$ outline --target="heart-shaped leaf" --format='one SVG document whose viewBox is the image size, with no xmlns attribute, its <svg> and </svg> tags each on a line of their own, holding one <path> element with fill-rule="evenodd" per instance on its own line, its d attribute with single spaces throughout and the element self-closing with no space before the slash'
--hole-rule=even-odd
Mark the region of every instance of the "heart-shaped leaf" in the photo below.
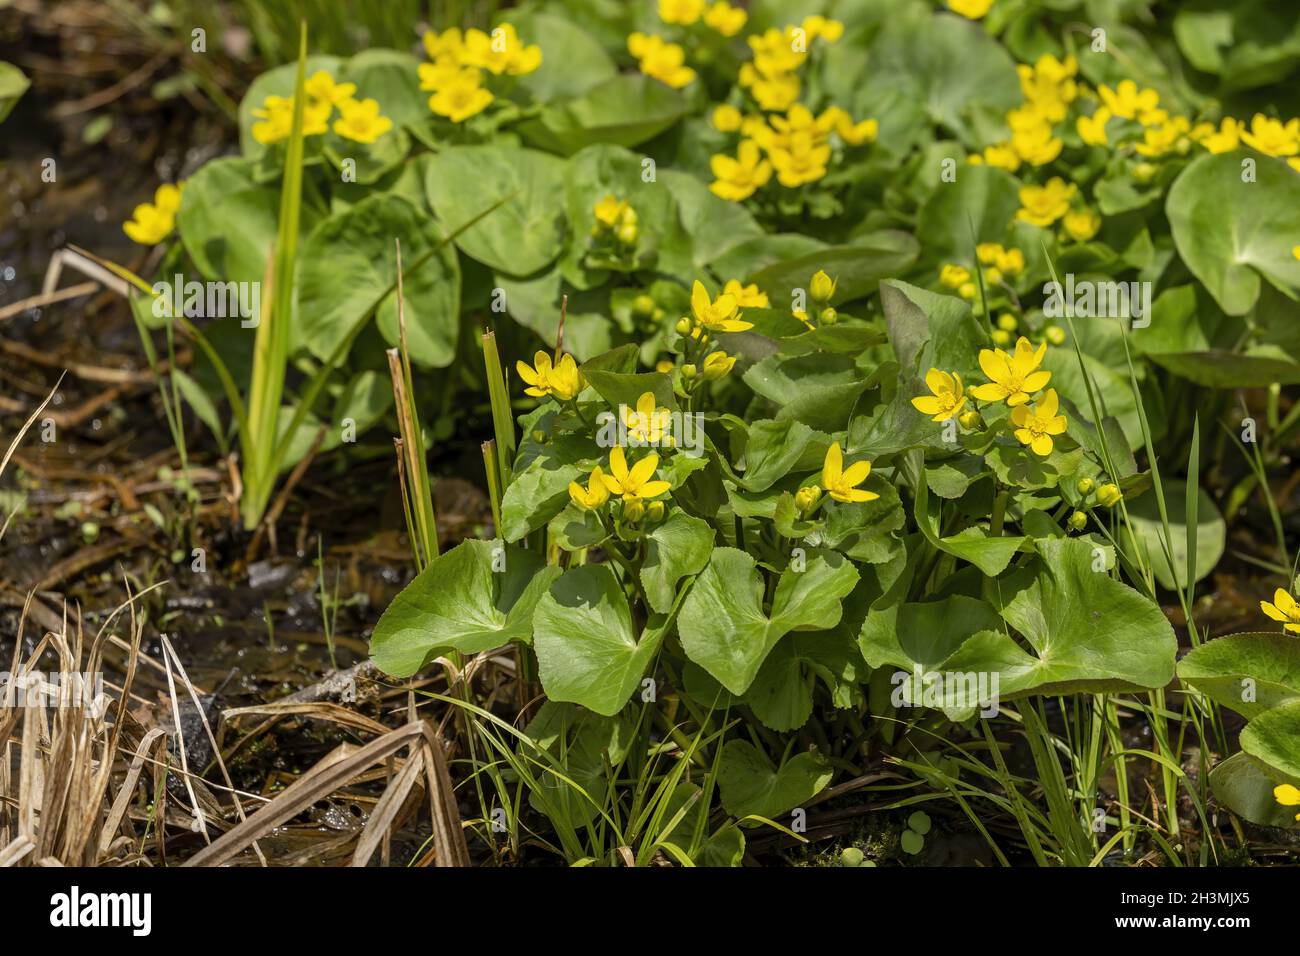
<svg viewBox="0 0 1300 956">
<path fill-rule="evenodd" d="M 772 819 L 798 806 L 825 788 L 833 777 L 833 771 L 828 762 L 819 754 L 808 752 L 795 755 L 778 768 L 773 768 L 766 756 L 748 741 L 735 739 L 727 742 L 723 749 L 717 776 L 723 806 L 733 816 L 740 818 L 752 815 Z"/>
</svg>

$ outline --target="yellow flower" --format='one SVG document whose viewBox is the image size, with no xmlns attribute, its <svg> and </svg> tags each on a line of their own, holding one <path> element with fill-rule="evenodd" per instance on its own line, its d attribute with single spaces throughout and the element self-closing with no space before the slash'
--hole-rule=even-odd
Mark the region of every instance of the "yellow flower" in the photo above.
<svg viewBox="0 0 1300 956">
<path fill-rule="evenodd" d="M 827 145 L 816 146 L 811 132 L 800 131 L 791 135 L 791 146 L 787 149 L 774 149 L 768 155 L 776 171 L 778 180 L 785 188 L 796 188 L 801 185 L 821 179 L 827 172 L 827 164 L 831 155 L 831 147 Z"/>
<path fill-rule="evenodd" d="M 1063 221 L 1063 226 L 1068 235 L 1075 240 L 1081 242 L 1086 242 L 1095 236 L 1101 225 L 1101 216 L 1091 208 L 1068 212 Z"/>
<path fill-rule="evenodd" d="M 749 36 L 747 42 L 753 53 L 753 67 L 764 76 L 775 76 L 782 73 L 794 73 L 807 59 L 806 49 L 796 49 L 795 38 L 792 27 L 782 30 L 775 27 L 771 27 L 762 34 Z"/>
<path fill-rule="evenodd" d="M 947 0 L 948 8 L 968 19 L 977 20 L 985 16 L 992 7 L 993 0 Z"/>
<path fill-rule="evenodd" d="M 1078 96 L 1077 84 L 1073 78 L 1077 71 L 1077 62 L 1070 55 L 1063 61 L 1058 61 L 1053 55 L 1045 54 L 1032 66 L 1022 64 L 1017 67 L 1022 93 L 1025 99 L 1042 118 L 1053 123 L 1059 122 L 1065 118 L 1069 104 Z"/>
<path fill-rule="evenodd" d="M 1044 121 L 1014 127 L 1010 147 L 1022 161 L 1037 166 L 1045 165 L 1055 160 L 1062 153 L 1063 141 L 1053 135 L 1051 125 Z"/>
<path fill-rule="evenodd" d="M 715 381 L 721 379 L 730 373 L 736 362 L 736 358 L 722 351 L 718 351 L 710 354 L 705 358 L 701 374 L 706 380 Z"/>
<path fill-rule="evenodd" d="M 495 75 L 506 74 L 513 76 L 521 76 L 536 71 L 542 62 L 542 50 L 536 45 L 524 46 L 512 24 L 503 23 L 492 30 L 490 35 L 474 28 L 465 32 L 464 45 L 460 55 L 463 63 L 488 70 Z"/>
<path fill-rule="evenodd" d="M 1269 118 L 1257 113 L 1252 119 L 1250 132 L 1243 130 L 1240 135 L 1242 140 L 1249 146 L 1267 155 L 1281 157 L 1296 156 L 1300 151 L 1300 119 L 1293 119 L 1284 125 L 1280 120 Z"/>
<path fill-rule="evenodd" d="M 310 104 L 314 105 L 325 104 L 335 107 L 341 107 L 344 103 L 352 100 L 357 88 L 354 83 L 345 83 L 337 84 L 327 71 L 319 70 L 306 80 L 304 88 Z"/>
<path fill-rule="evenodd" d="M 772 163 L 762 157 L 758 146 L 752 139 L 740 142 L 736 159 L 719 153 L 714 155 L 709 163 L 716 179 L 709 187 L 714 194 L 728 201 L 738 202 L 746 199 L 770 180 L 772 173 Z"/>
<path fill-rule="evenodd" d="M 1045 395 L 1031 408 L 1027 405 L 1019 405 L 1011 410 L 1011 419 L 1015 427 L 1014 434 L 1018 441 L 1029 446 L 1034 453 L 1042 457 L 1050 455 L 1053 449 L 1053 435 L 1063 434 L 1066 430 L 1067 425 L 1065 417 L 1057 414 L 1059 402 L 1055 389 L 1048 389 Z"/>
<path fill-rule="evenodd" d="M 711 121 L 714 128 L 722 132 L 735 132 L 741 128 L 743 121 L 742 113 L 735 107 L 728 104 L 720 104 L 713 111 L 711 115 Z"/>
<path fill-rule="evenodd" d="M 819 15 L 815 15 L 804 19 L 801 26 L 809 43 L 819 38 L 823 39 L 830 43 L 835 43 L 843 36 L 844 26 L 842 22 Z"/>
<path fill-rule="evenodd" d="M 602 474 L 602 480 L 610 493 L 620 495 L 626 503 L 637 499 L 657 497 L 671 489 L 671 483 L 663 480 L 651 480 L 658 465 L 659 456 L 653 453 L 638 462 L 629 470 L 623 448 L 616 445 L 610 452 L 610 474 Z"/>
<path fill-rule="evenodd" d="M 792 72 L 780 72 L 769 75 L 762 74 L 750 62 L 741 65 L 739 80 L 741 86 L 748 89 L 761 108 L 770 111 L 782 111 L 790 107 L 797 99 L 800 93 L 801 85 L 798 76 Z"/>
<path fill-rule="evenodd" d="M 460 71 L 456 79 L 438 90 L 430 99 L 428 104 L 431 111 L 450 120 L 454 123 L 460 123 L 480 113 L 492 103 L 494 98 L 491 92 L 481 86 L 481 73 L 473 68 Z"/>
<path fill-rule="evenodd" d="M 1104 105 L 1115 116 L 1127 119 L 1136 119 L 1141 114 L 1149 113 L 1157 109 L 1160 95 L 1153 89 L 1139 90 L 1135 82 L 1127 79 L 1120 82 L 1114 90 L 1106 86 L 1099 86 L 1098 93 Z"/>
<path fill-rule="evenodd" d="M 1024 270 L 1025 262 L 1023 252 L 1018 248 L 1003 249 L 1000 247 L 994 259 L 994 263 L 997 269 L 1009 276 L 1016 276 Z"/>
<path fill-rule="evenodd" d="M 421 90 L 431 92 L 437 91 L 447 85 L 455 82 L 461 78 L 461 73 L 464 68 L 456 57 L 448 55 L 444 55 L 431 62 L 418 64 L 417 69 Z"/>
<path fill-rule="evenodd" d="M 963 266 L 952 264 L 944 264 L 941 269 L 939 280 L 942 285 L 952 289 L 957 289 L 971 280 L 971 272 Z"/>
<path fill-rule="evenodd" d="M 704 329 L 713 332 L 738 332 L 745 331 L 753 327 L 752 323 L 741 321 L 736 298 L 724 292 L 711 301 L 706 288 L 698 279 L 693 284 L 691 300 L 692 312 L 697 324 Z"/>
<path fill-rule="evenodd" d="M 739 307 L 744 308 L 767 308 L 771 305 L 767 294 L 761 291 L 756 283 L 743 286 L 739 280 L 731 279 L 724 286 L 723 292 L 733 297 Z"/>
<path fill-rule="evenodd" d="M 1051 372 L 1038 369 L 1048 349 L 1045 342 L 1035 349 L 1026 337 L 1021 336 L 1016 342 L 1014 355 L 998 350 L 981 350 L 978 357 L 979 364 L 991 383 L 972 387 L 971 394 L 980 401 L 1000 401 L 1005 399 L 1010 406 L 1019 406 L 1028 402 L 1032 394 L 1046 386 L 1051 377 Z"/>
<path fill-rule="evenodd" d="M 1077 185 L 1067 184 L 1059 177 L 1053 177 L 1043 186 L 1024 186 L 1018 191 L 1022 207 L 1017 213 L 1017 219 L 1042 227 L 1048 227 L 1068 212 L 1070 201 L 1077 191 Z"/>
<path fill-rule="evenodd" d="M 608 499 L 610 493 L 604 482 L 604 473 L 599 465 L 593 469 L 589 476 L 586 488 L 577 482 L 570 482 L 568 488 L 571 499 L 577 506 L 585 510 L 595 510 L 602 506 Z"/>
<path fill-rule="evenodd" d="M 877 499 L 880 495 L 856 487 L 865 481 L 870 473 L 871 465 L 870 461 L 860 461 L 850 465 L 848 469 L 843 469 L 843 453 L 839 443 L 835 442 L 828 448 L 824 461 L 822 473 L 822 484 L 834 500 L 845 502 L 865 502 Z"/>
<path fill-rule="evenodd" d="M 926 375 L 926 383 L 933 395 L 912 398 L 911 402 L 917 410 L 926 415 L 932 416 L 932 421 L 943 422 L 957 415 L 968 400 L 959 374 L 946 372 L 932 367 Z"/>
<path fill-rule="evenodd" d="M 617 199 L 613 194 L 608 194 L 593 206 L 597 227 L 601 229 L 611 229 L 619 225 L 624 216 L 625 212 L 629 211 L 630 207 L 627 201 Z"/>
<path fill-rule="evenodd" d="M 704 10 L 704 0 L 658 0 L 658 12 L 660 17 L 665 23 L 685 25 L 693 24 L 699 20 Z"/>
<path fill-rule="evenodd" d="M 123 230 L 132 241 L 144 245 L 156 245 L 168 236 L 174 228 L 176 215 L 179 210 L 184 182 L 174 184 L 162 184 L 156 190 L 153 203 L 143 203 L 136 206 L 133 211 L 132 218 L 123 224 Z"/>
<path fill-rule="evenodd" d="M 638 58 L 640 72 L 674 88 L 684 88 L 696 78 L 696 71 L 684 65 L 685 55 L 683 48 L 676 44 L 666 42 L 662 37 L 636 32 L 628 36 L 627 45 L 630 54 Z"/>
<path fill-rule="evenodd" d="M 453 26 L 441 34 L 432 31 L 424 33 L 422 37 L 422 42 L 427 54 L 431 60 L 437 60 L 445 56 L 459 61 L 464 51 L 464 41 L 461 29 Z"/>
<path fill-rule="evenodd" d="M 1300 633 L 1300 604 L 1284 589 L 1278 588 L 1275 593 L 1273 602 L 1261 602 L 1260 606 L 1264 613 L 1272 620 L 1284 623 L 1284 631 Z"/>
<path fill-rule="evenodd" d="M 1280 805 L 1293 807 L 1300 806 L 1300 790 L 1294 786 L 1289 784 L 1282 784 L 1275 787 L 1273 793 L 1276 800 Z M 1300 813 L 1296 813 L 1296 820 L 1300 822 Z"/>
<path fill-rule="evenodd" d="M 520 376 L 529 387 L 525 389 L 526 394 L 536 397 L 552 396 L 562 401 L 568 401 L 574 399 L 582 391 L 583 381 L 572 354 L 564 354 L 554 366 L 548 354 L 540 350 L 535 353 L 534 367 L 530 367 L 521 360 L 517 362 L 516 368 Z"/>
<path fill-rule="evenodd" d="M 671 427 L 671 413 L 667 407 L 657 407 L 655 395 L 648 391 L 639 396 L 635 409 L 630 409 L 625 405 L 620 405 L 620 416 L 630 439 L 639 444 L 672 444 Z"/>
<path fill-rule="evenodd" d="M 390 130 L 393 124 L 391 119 L 380 114 L 380 106 L 375 99 L 369 98 L 361 101 L 349 100 L 342 102 L 339 107 L 341 116 L 333 124 L 333 131 L 342 137 L 365 144 L 373 143 Z"/>
<path fill-rule="evenodd" d="M 252 115 L 260 121 L 251 126 L 252 135 L 257 142 L 267 144 L 288 138 L 291 134 L 294 103 L 293 97 L 267 96 L 261 108 L 252 110 Z M 328 118 L 332 108 L 328 102 L 313 102 L 309 100 L 304 106 L 303 119 L 303 135 L 307 136 L 323 134 L 328 130 Z"/>
<path fill-rule="evenodd" d="M 1143 142 L 1136 145 L 1135 149 L 1139 154 L 1153 158 L 1161 156 L 1177 149 L 1190 129 L 1186 117 L 1175 117 L 1157 126 L 1148 127 L 1144 132 Z"/>
<path fill-rule="evenodd" d="M 1217 154 L 1234 150 L 1240 145 L 1243 125 L 1233 117 L 1225 117 L 1217 129 L 1210 123 L 1200 124 L 1191 132 L 1191 138 L 1199 143 L 1212 153 Z"/>
<path fill-rule="evenodd" d="M 736 36 L 745 25 L 749 16 L 745 9 L 732 6 L 724 0 L 718 0 L 710 6 L 704 14 L 704 23 L 723 36 L 728 37 Z M 661 10 L 663 1 L 661 0 Z"/>
<path fill-rule="evenodd" d="M 1011 172 L 1015 172 L 1019 168 L 1021 161 L 1019 154 L 1010 144 L 996 144 L 985 148 L 982 158 L 984 162 L 991 166 Z"/>
<path fill-rule="evenodd" d="M 1086 145 L 1108 147 L 1109 142 L 1106 130 L 1106 125 L 1113 115 L 1107 107 L 1098 107 L 1093 113 L 1091 117 L 1080 116 L 1076 124 L 1077 132 Z"/>
</svg>

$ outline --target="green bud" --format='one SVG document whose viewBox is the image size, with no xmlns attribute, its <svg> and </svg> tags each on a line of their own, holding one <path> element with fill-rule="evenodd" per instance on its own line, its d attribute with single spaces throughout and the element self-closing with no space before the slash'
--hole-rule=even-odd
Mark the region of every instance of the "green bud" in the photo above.
<svg viewBox="0 0 1300 956">
<path fill-rule="evenodd" d="M 969 410 L 959 415 L 959 424 L 970 431 L 978 428 L 982 425 L 982 418 L 978 411 L 973 410 Z"/>
<path fill-rule="evenodd" d="M 1051 345 L 1058 346 L 1062 345 L 1066 340 L 1066 332 L 1059 326 L 1055 325 L 1051 325 L 1046 328 L 1045 333 L 1046 339 Z"/>
<path fill-rule="evenodd" d="M 805 517 L 813 512 L 821 501 L 822 489 L 816 484 L 799 488 L 795 495 L 795 505 L 800 514 Z"/>
<path fill-rule="evenodd" d="M 100 527 L 96 522 L 90 521 L 84 521 L 81 526 L 81 532 L 84 540 L 89 544 L 97 540 L 100 533 Z"/>
<path fill-rule="evenodd" d="M 999 328 L 1008 332 L 1014 332 L 1018 327 L 1017 319 L 1009 313 L 1004 313 L 997 318 L 997 324 Z"/>
<path fill-rule="evenodd" d="M 814 301 L 820 303 L 828 303 L 834 294 L 836 284 L 824 270 L 819 270 L 810 280 L 809 294 Z"/>
<path fill-rule="evenodd" d="M 637 315 L 643 317 L 647 317 L 652 316 L 655 310 L 655 303 L 652 297 L 643 293 L 638 295 L 633 299 L 631 307 L 633 312 Z"/>
<path fill-rule="evenodd" d="M 1068 520 L 1069 527 L 1076 531 L 1082 531 L 1087 527 L 1088 521 L 1088 517 L 1085 512 L 1076 510 L 1070 516 Z"/>
<path fill-rule="evenodd" d="M 675 325 L 675 330 L 679 335 L 686 336 L 690 335 L 693 325 L 691 319 L 687 317 L 681 317 Z"/>
<path fill-rule="evenodd" d="M 655 523 L 661 521 L 664 517 L 666 509 L 665 505 L 663 501 L 656 500 L 649 503 L 646 513 L 650 522 Z"/>
<path fill-rule="evenodd" d="M 635 499 L 624 504 L 623 515 L 626 520 L 632 523 L 638 523 L 645 514 L 646 510 L 645 504 L 639 499 Z"/>
<path fill-rule="evenodd" d="M 683 379 L 692 379 L 696 376 L 698 371 L 695 365 L 690 363 L 682 365 L 681 372 Z"/>
<path fill-rule="evenodd" d="M 1078 480 L 1076 484 L 1076 491 L 1080 494 L 1085 496 L 1091 493 L 1095 487 L 1095 481 L 1090 477 L 1083 477 Z"/>
<path fill-rule="evenodd" d="M 636 222 L 626 222 L 618 227 L 617 236 L 620 243 L 627 246 L 631 246 L 635 245 L 639 237 L 639 228 Z"/>
<path fill-rule="evenodd" d="M 838 315 L 835 309 L 828 307 L 819 312 L 819 323 L 826 326 L 832 326 L 836 324 L 838 320 Z"/>
<path fill-rule="evenodd" d="M 1112 483 L 1108 483 L 1100 487 L 1097 492 L 1098 501 L 1105 507 L 1112 508 L 1122 500 L 1123 496 L 1118 486 Z"/>
</svg>

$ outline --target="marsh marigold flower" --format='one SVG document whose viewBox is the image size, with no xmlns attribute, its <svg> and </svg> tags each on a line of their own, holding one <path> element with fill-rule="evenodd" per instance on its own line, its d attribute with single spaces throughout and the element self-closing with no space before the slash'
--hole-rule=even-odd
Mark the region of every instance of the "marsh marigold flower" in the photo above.
<svg viewBox="0 0 1300 956">
<path fill-rule="evenodd" d="M 1249 132 L 1243 129 L 1240 134 L 1241 139 L 1249 146 L 1267 155 L 1279 157 L 1296 156 L 1300 151 L 1300 119 L 1293 119 L 1284 124 L 1279 120 L 1266 117 L 1257 113 L 1252 120 Z"/>
<path fill-rule="evenodd" d="M 1077 132 L 1086 145 L 1107 147 L 1109 144 L 1106 127 L 1113 114 L 1107 107 L 1098 107 L 1091 116 L 1080 116 L 1076 123 Z"/>
<path fill-rule="evenodd" d="M 703 18 L 706 25 L 721 35 L 727 37 L 733 37 L 737 35 L 747 22 L 748 14 L 744 8 L 733 6 L 724 0 L 718 0 L 708 7 L 704 14 Z"/>
<path fill-rule="evenodd" d="M 522 76 L 535 71 L 541 65 L 542 51 L 538 45 L 525 45 L 518 36 L 514 26 L 508 23 L 502 23 L 493 29 L 490 35 L 480 30 L 470 29 L 465 32 L 463 46 L 459 54 L 461 61 L 468 65 L 488 70 L 495 75 L 506 74 L 513 76 Z"/>
<path fill-rule="evenodd" d="M 838 501 L 849 503 L 865 502 L 877 499 L 879 495 L 858 487 L 868 478 L 871 468 L 870 461 L 860 461 L 850 465 L 846 470 L 843 466 L 843 453 L 839 443 L 835 442 L 827 449 L 822 472 L 822 484 L 831 497 Z"/>
<path fill-rule="evenodd" d="M 1063 219 L 1063 227 L 1068 235 L 1076 241 L 1085 242 L 1093 238 L 1099 230 L 1101 225 L 1101 217 L 1095 210 L 1084 208 L 1086 209 L 1068 212 Z"/>
<path fill-rule="evenodd" d="M 736 358 L 722 351 L 717 351 L 709 354 L 704 361 L 701 373 L 704 379 L 711 381 L 719 380 L 729 374 L 736 362 Z"/>
<path fill-rule="evenodd" d="M 993 0 L 947 0 L 947 6 L 954 12 L 969 19 L 976 20 L 983 18 L 989 11 L 993 4 Z"/>
<path fill-rule="evenodd" d="M 707 288 L 697 279 L 693 285 L 691 299 L 692 312 L 697 324 L 704 329 L 711 332 L 740 332 L 753 328 L 752 323 L 741 321 L 736 298 L 724 292 L 711 301 Z"/>
<path fill-rule="evenodd" d="M 639 461 L 629 469 L 623 448 L 616 445 L 610 452 L 610 473 L 602 475 L 602 480 L 611 494 L 621 495 L 625 503 L 639 499 L 656 497 L 670 490 L 671 484 L 664 480 L 652 480 L 659 462 L 659 454 L 652 453 Z"/>
<path fill-rule="evenodd" d="M 583 385 L 582 377 L 572 355 L 565 354 L 553 366 L 551 358 L 546 352 L 540 350 L 535 353 L 533 368 L 521 360 L 516 365 L 518 373 L 529 387 L 525 389 L 526 394 L 536 397 L 552 396 L 562 401 L 571 401 L 581 392 Z"/>
<path fill-rule="evenodd" d="M 1115 116 L 1127 119 L 1138 119 L 1144 114 L 1150 113 L 1158 108 L 1159 94 L 1153 89 L 1139 89 L 1133 80 L 1122 80 L 1114 89 L 1103 85 L 1099 87 L 1097 92 L 1105 107 Z"/>
<path fill-rule="evenodd" d="M 1217 128 L 1211 123 L 1198 124 L 1189 134 L 1190 138 L 1204 147 L 1211 153 L 1218 154 L 1236 149 L 1240 144 L 1243 125 L 1233 117 L 1225 117 Z"/>
<path fill-rule="evenodd" d="M 835 43 L 841 38 L 844 32 L 844 26 L 842 22 L 819 15 L 814 15 L 804 19 L 801 25 L 806 37 L 807 41 L 811 42 L 816 39 L 823 39 L 829 43 Z"/>
<path fill-rule="evenodd" d="M 1055 389 L 1048 389 L 1044 396 L 1032 406 L 1022 404 L 1012 408 L 1011 415 L 1015 437 L 1023 444 L 1029 446 L 1034 453 L 1043 457 L 1050 455 L 1053 449 L 1053 436 L 1066 432 L 1067 423 L 1064 416 L 1058 414 L 1059 400 Z"/>
<path fill-rule="evenodd" d="M 634 32 L 627 38 L 627 49 L 638 60 L 640 72 L 678 90 L 688 85 L 696 78 L 696 71 L 685 65 L 685 52 L 681 46 L 667 42 L 660 36 Z"/>
<path fill-rule="evenodd" d="M 1033 394 L 1045 387 L 1051 378 L 1051 372 L 1038 369 L 1047 351 L 1047 344 L 1042 342 L 1036 350 L 1026 337 L 1021 336 L 1016 343 L 1014 353 L 1010 354 L 999 350 L 981 350 L 978 357 L 979 364 L 991 383 L 975 386 L 970 390 L 973 396 L 982 401 L 1005 401 L 1012 407 L 1025 404 Z"/>
<path fill-rule="evenodd" d="M 671 425 L 671 411 L 666 407 L 658 407 L 655 395 L 648 391 L 641 394 L 634 409 L 630 409 L 625 405 L 620 405 L 620 416 L 630 439 L 638 444 L 672 444 Z"/>
<path fill-rule="evenodd" d="M 763 158 L 758 146 L 752 139 L 740 142 L 736 158 L 720 154 L 714 155 L 710 162 L 711 170 L 716 178 L 709 188 L 716 195 L 728 201 L 738 202 L 747 198 L 769 181 L 772 175 L 772 163 Z"/>
<path fill-rule="evenodd" d="M 380 114 L 380 104 L 374 99 L 359 100 L 348 100 L 339 105 L 340 117 L 333 123 L 333 131 L 340 136 L 364 144 L 373 144 L 393 127 L 392 119 Z"/>
<path fill-rule="evenodd" d="M 739 280 L 731 279 L 726 282 L 723 289 L 724 293 L 733 297 L 740 308 L 767 308 L 771 306 L 768 295 L 761 291 L 755 282 L 744 286 Z"/>
<path fill-rule="evenodd" d="M 660 19 L 666 23 L 684 25 L 689 25 L 698 21 L 703 13 L 705 4 L 703 0 L 658 0 L 658 12 Z"/>
<path fill-rule="evenodd" d="M 1300 806 L 1300 790 L 1294 786 L 1289 784 L 1282 784 L 1275 787 L 1273 793 L 1276 801 L 1283 806 L 1293 807 Z M 1300 813 L 1297 813 L 1295 819 L 1300 822 Z"/>
<path fill-rule="evenodd" d="M 268 144 L 288 138 L 291 134 L 294 105 L 294 99 L 290 97 L 267 96 L 261 108 L 252 110 L 252 115 L 259 121 L 252 124 L 251 132 L 256 142 Z M 304 104 L 303 119 L 303 136 L 323 135 L 328 129 L 328 119 L 332 108 L 329 102 L 313 101 L 309 100 Z"/>
<path fill-rule="evenodd" d="M 604 474 L 601 468 L 598 464 L 589 475 L 586 488 L 577 482 L 570 482 L 568 488 L 571 500 L 583 510 L 594 510 L 600 507 L 608 500 L 610 492 L 604 481 Z"/>
<path fill-rule="evenodd" d="M 355 83 L 336 83 L 333 78 L 327 71 L 319 70 L 306 80 L 304 88 L 310 105 L 318 108 L 322 104 L 334 107 L 340 107 L 345 103 L 352 100 L 357 90 Z"/>
<path fill-rule="evenodd" d="M 915 408 L 923 414 L 931 416 L 932 420 L 938 422 L 947 421 L 959 413 L 967 401 L 967 396 L 960 376 L 957 372 L 949 373 L 932 367 L 924 378 L 933 395 L 912 398 L 911 402 Z"/>
<path fill-rule="evenodd" d="M 1300 605 L 1293 596 L 1284 589 L 1280 588 L 1275 591 L 1273 602 L 1260 601 L 1261 610 L 1271 619 L 1283 623 L 1286 631 L 1300 634 Z"/>
<path fill-rule="evenodd" d="M 1042 227 L 1049 227 L 1068 212 L 1070 201 L 1077 192 L 1077 186 L 1071 183 L 1067 185 L 1061 177 L 1052 177 L 1044 186 L 1023 186 L 1019 191 L 1019 196 L 1022 207 L 1017 213 L 1017 219 Z"/>
<path fill-rule="evenodd" d="M 430 97 L 428 104 L 431 111 L 450 120 L 454 123 L 461 123 L 485 110 L 494 100 L 493 94 L 481 85 L 481 73 L 476 69 L 460 69 L 455 79 L 447 83 Z"/>
<path fill-rule="evenodd" d="M 162 184 L 156 189 L 153 203 L 143 203 L 136 206 L 133 211 L 132 218 L 123 224 L 123 230 L 132 241 L 144 245 L 156 245 L 165 239 L 174 229 L 176 216 L 179 210 L 184 182 L 174 184 Z"/>
<path fill-rule="evenodd" d="M 739 109 L 729 104 L 720 104 L 712 111 L 711 122 L 714 128 L 722 132 L 734 132 L 740 129 L 743 122 L 743 117 Z"/>
</svg>

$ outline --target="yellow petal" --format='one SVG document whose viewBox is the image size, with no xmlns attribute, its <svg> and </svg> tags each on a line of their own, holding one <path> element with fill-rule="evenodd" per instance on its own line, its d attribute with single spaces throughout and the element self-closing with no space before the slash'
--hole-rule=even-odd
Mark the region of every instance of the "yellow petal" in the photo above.
<svg viewBox="0 0 1300 956">
<path fill-rule="evenodd" d="M 1022 387 L 1025 392 L 1032 393 L 1039 391 L 1046 386 L 1051 377 L 1052 372 L 1044 370 L 1040 370 L 1031 373 L 1024 377 Z"/>
<path fill-rule="evenodd" d="M 842 450 L 838 442 L 834 442 L 828 449 L 824 461 L 822 476 L 823 484 L 829 487 L 838 485 L 841 479 L 843 459 Z"/>
<path fill-rule="evenodd" d="M 911 402 L 916 409 L 922 413 L 929 416 L 940 414 L 943 405 L 937 397 L 931 396 L 921 396 L 923 397 L 912 398 Z"/>
<path fill-rule="evenodd" d="M 982 401 L 999 401 L 1006 397 L 1008 393 L 1004 387 L 996 383 L 990 383 L 972 387 L 972 391 L 975 397 Z"/>
<path fill-rule="evenodd" d="M 1261 601 L 1260 606 L 1265 615 L 1274 621 L 1285 622 L 1289 620 L 1286 614 L 1273 604 L 1265 601 Z"/>
<path fill-rule="evenodd" d="M 646 482 L 638 488 L 638 493 L 641 497 L 650 498 L 656 497 L 670 490 L 671 485 L 668 481 L 662 480 L 655 480 Z"/>
<path fill-rule="evenodd" d="M 849 486 L 855 486 L 860 484 L 870 475 L 871 463 L 868 461 L 860 461 L 851 465 L 843 472 L 842 481 Z"/>
<path fill-rule="evenodd" d="M 1033 440 L 1030 447 L 1035 454 L 1045 457 L 1051 454 L 1053 447 L 1053 441 L 1051 437 L 1045 434 L 1036 436 Z"/>
<path fill-rule="evenodd" d="M 620 487 L 616 487 L 606 482 L 611 491 L 621 491 L 621 486 L 627 483 L 629 475 L 625 454 L 621 446 L 615 446 L 610 453 L 610 472 Z"/>
<path fill-rule="evenodd" d="M 633 489 L 637 490 L 652 477 L 658 465 L 659 458 L 657 454 L 652 453 L 645 458 L 637 462 L 630 470 L 629 481 Z"/>
</svg>

